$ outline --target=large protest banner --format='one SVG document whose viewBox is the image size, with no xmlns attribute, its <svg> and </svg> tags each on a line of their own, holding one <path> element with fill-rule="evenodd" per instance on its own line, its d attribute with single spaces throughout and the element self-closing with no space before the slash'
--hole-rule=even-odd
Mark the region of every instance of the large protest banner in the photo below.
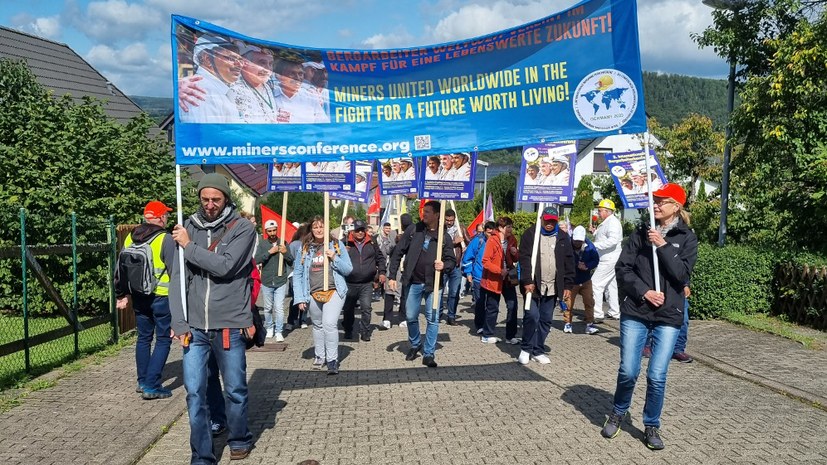
<svg viewBox="0 0 827 465">
<path fill-rule="evenodd" d="M 475 39 L 430 46 L 389 50 L 320 49 L 287 45 L 245 36 L 198 19 L 173 15 L 172 28 L 175 98 L 190 103 L 186 112 L 176 105 L 176 162 L 182 164 L 245 163 L 351 160 L 437 155 L 473 150 L 488 150 L 541 142 L 595 137 L 609 134 L 645 132 L 646 126 L 642 89 L 636 6 L 635 0 L 589 0 L 531 23 Z M 205 100 L 197 100 L 198 87 Z"/>
<path fill-rule="evenodd" d="M 617 153 L 609 153 L 605 154 L 607 165 L 625 208 L 630 209 L 649 207 L 648 193 L 646 179 L 646 153 L 642 150 L 629 152 Z M 667 181 L 654 151 L 650 150 L 649 162 L 650 166 L 649 173 L 652 191 L 658 190 Z"/>
</svg>

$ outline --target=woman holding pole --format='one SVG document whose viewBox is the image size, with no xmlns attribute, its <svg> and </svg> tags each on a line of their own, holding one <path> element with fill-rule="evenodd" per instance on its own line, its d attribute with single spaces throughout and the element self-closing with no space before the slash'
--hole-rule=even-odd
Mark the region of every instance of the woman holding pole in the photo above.
<svg viewBox="0 0 827 465">
<path fill-rule="evenodd" d="M 683 207 L 687 195 L 679 185 L 670 183 L 652 193 L 655 226 L 644 225 L 637 229 L 623 248 L 617 266 L 617 279 L 626 296 L 621 305 L 620 336 L 621 357 L 612 411 L 605 423 L 601 433 L 606 438 L 614 438 L 620 431 L 620 426 L 630 407 L 632 396 L 641 366 L 642 351 L 648 334 L 652 334 L 652 354 L 648 365 L 646 397 L 643 413 L 644 440 L 648 448 L 655 450 L 663 449 L 664 445 L 659 433 L 660 419 L 665 393 L 667 370 L 683 320 L 684 306 L 684 285 L 688 282 L 697 257 L 697 238 L 689 227 L 689 217 Z"/>
</svg>

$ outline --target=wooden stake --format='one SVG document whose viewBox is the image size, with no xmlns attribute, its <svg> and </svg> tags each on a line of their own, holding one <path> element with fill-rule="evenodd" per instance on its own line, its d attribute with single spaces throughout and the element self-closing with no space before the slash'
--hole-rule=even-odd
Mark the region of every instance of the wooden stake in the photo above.
<svg viewBox="0 0 827 465">
<path fill-rule="evenodd" d="M 445 200 L 440 200 L 440 214 L 438 224 L 437 255 L 437 260 L 442 261 L 442 251 L 444 236 L 445 206 Z M 432 296 L 432 307 L 434 311 L 438 310 L 441 304 L 440 289 L 440 282 L 441 272 L 438 270 L 435 271 L 434 287 Z"/>
<path fill-rule="evenodd" d="M 288 202 L 288 192 L 283 192 L 283 197 L 280 229 L 281 233 L 281 246 L 284 246 L 286 243 L 286 213 Z M 284 255 L 280 253 L 279 256 L 278 272 L 278 276 L 282 276 L 284 269 Z"/>
</svg>

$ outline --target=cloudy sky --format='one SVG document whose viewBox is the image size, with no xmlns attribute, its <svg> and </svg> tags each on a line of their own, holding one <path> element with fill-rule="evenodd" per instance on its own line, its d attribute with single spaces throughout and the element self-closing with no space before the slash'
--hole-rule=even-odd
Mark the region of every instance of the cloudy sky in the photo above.
<svg viewBox="0 0 827 465">
<path fill-rule="evenodd" d="M 575 0 L 208 0 L 3 0 L 0 4 L 0 24 L 67 44 L 128 95 L 171 96 L 170 14 L 178 14 L 201 19 L 253 37 L 299 46 L 347 48 L 392 48 L 427 45 L 474 37 L 532 21 L 574 5 Z M 711 9 L 697 0 L 637 0 L 643 70 L 723 79 L 727 72 L 727 64 L 710 49 L 699 50 L 690 37 L 691 33 L 703 31 L 711 22 Z"/>
</svg>

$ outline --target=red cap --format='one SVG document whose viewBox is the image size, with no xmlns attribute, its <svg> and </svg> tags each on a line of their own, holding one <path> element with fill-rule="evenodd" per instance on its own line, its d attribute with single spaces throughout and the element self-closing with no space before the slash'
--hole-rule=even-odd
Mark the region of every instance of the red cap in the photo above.
<svg viewBox="0 0 827 465">
<path fill-rule="evenodd" d="M 145 206 L 144 213 L 144 217 L 148 219 L 159 218 L 165 214 L 172 211 L 172 209 L 168 207 L 160 201 L 151 201 Z"/>
<path fill-rule="evenodd" d="M 670 198 L 674 200 L 683 206 L 686 201 L 686 194 L 683 188 L 677 184 L 673 183 L 667 183 L 657 190 L 652 193 L 653 197 Z"/>
</svg>

